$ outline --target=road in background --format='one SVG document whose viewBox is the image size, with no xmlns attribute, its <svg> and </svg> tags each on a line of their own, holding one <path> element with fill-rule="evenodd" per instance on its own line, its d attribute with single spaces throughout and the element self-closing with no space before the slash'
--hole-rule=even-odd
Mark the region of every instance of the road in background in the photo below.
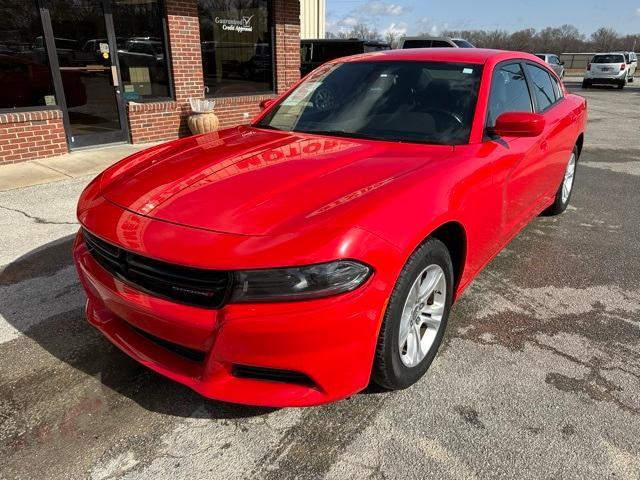
<svg viewBox="0 0 640 480">
<path fill-rule="evenodd" d="M 371 389 L 348 400 L 316 408 L 275 410 L 231 405 L 208 400 L 139 366 L 102 338 L 83 318 L 83 298 L 70 257 L 76 200 L 88 177 L 0 193 L 0 366 L 0 478 L 93 478 L 194 479 L 203 478 L 314 479 L 405 478 L 471 479 L 475 478 L 562 479 L 607 478 L 636 479 L 640 477 L 640 85 L 636 83 L 621 91 L 602 87 L 581 91 L 573 82 L 570 87 L 589 98 L 590 120 L 570 208 L 562 217 L 536 219 L 488 266 L 453 309 L 444 346 L 424 379 L 406 391 L 387 393 Z"/>
</svg>

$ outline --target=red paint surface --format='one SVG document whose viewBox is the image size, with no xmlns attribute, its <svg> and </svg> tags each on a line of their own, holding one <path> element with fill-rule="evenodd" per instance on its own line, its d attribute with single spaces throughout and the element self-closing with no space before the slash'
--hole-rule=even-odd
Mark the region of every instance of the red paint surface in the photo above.
<svg viewBox="0 0 640 480">
<path fill-rule="evenodd" d="M 146 256 L 182 265 L 213 269 L 267 268 L 309 264 L 345 258 L 357 259 L 375 268 L 372 277 L 356 291 L 330 298 L 293 303 L 227 305 L 217 311 L 185 306 L 142 293 L 112 277 L 93 260 L 79 235 L 73 252 L 88 299 L 88 320 L 121 349 L 145 365 L 212 398 L 243 403 L 278 406 L 318 404 L 343 398 L 363 389 L 368 383 L 381 319 L 398 274 L 415 248 L 437 228 L 452 221 L 464 230 L 466 252 L 456 296 L 523 226 L 553 202 L 571 152 L 586 124 L 586 104 L 583 98 L 565 92 L 565 98 L 543 113 L 544 127 L 541 136 L 493 139 L 484 138 L 487 98 L 494 66 L 505 59 L 520 58 L 545 66 L 538 58 L 527 54 L 471 49 L 400 50 L 351 59 L 434 60 L 485 64 L 469 145 L 451 147 L 392 143 L 272 131 L 249 127 L 238 127 L 207 135 L 177 140 L 134 155 L 109 168 L 89 185 L 79 201 L 78 216 L 83 226 L 102 239 Z M 233 363 L 298 371 L 311 377 L 317 387 L 236 378 L 230 374 Z M 131 325 L 172 342 L 203 351 L 207 356 L 202 364 L 187 360 L 140 336 Z"/>
</svg>

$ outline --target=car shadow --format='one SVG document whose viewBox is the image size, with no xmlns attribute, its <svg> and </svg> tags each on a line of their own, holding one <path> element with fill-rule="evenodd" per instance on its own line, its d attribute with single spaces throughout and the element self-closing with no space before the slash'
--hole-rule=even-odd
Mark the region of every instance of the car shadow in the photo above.
<svg viewBox="0 0 640 480">
<path fill-rule="evenodd" d="M 0 272 L 0 287 L 9 292 L 4 298 L 0 298 L 0 314 L 11 326 L 59 360 L 99 381 L 111 391 L 127 397 L 146 410 L 179 417 L 230 419 L 258 416 L 270 413 L 277 409 L 238 405 L 210 400 L 179 384 L 163 377 L 140 365 L 116 348 L 85 320 L 84 309 L 85 299 L 74 268 L 71 254 L 74 235 L 70 235 L 29 252 L 6 266 Z M 44 388 L 40 383 L 28 386 L 32 389 Z M 71 382 L 79 382 L 78 376 L 72 376 Z M 28 389 L 23 395 L 29 395 Z"/>
</svg>

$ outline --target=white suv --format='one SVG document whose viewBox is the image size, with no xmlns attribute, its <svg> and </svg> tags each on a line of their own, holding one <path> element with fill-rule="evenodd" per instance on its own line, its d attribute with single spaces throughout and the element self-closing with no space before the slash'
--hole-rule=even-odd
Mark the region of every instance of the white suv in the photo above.
<svg viewBox="0 0 640 480">
<path fill-rule="evenodd" d="M 623 52 L 625 59 L 627 63 L 628 79 L 629 82 L 633 82 L 635 73 L 636 73 L 638 60 L 637 56 L 635 52 Z"/>
<path fill-rule="evenodd" d="M 626 85 L 628 78 L 628 67 L 627 62 L 623 53 L 607 53 L 605 54 L 596 54 L 586 68 L 582 84 L 582 88 L 587 88 L 594 84 L 602 84 L 617 85 L 621 90 Z"/>
</svg>

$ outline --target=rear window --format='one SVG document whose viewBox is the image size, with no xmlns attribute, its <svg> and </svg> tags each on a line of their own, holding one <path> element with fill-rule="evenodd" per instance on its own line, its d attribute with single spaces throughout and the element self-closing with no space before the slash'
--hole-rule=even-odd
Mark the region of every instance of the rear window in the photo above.
<svg viewBox="0 0 640 480">
<path fill-rule="evenodd" d="M 403 45 L 403 49 L 422 48 L 427 48 L 431 47 L 431 40 L 406 40 Z"/>
<path fill-rule="evenodd" d="M 452 39 L 453 43 L 454 43 L 460 48 L 476 48 L 471 43 L 465 40 L 461 39 Z"/>
<path fill-rule="evenodd" d="M 616 54 L 614 55 L 597 55 L 592 58 L 592 63 L 600 64 L 619 63 L 625 63 L 624 56 L 621 54 Z"/>
</svg>

